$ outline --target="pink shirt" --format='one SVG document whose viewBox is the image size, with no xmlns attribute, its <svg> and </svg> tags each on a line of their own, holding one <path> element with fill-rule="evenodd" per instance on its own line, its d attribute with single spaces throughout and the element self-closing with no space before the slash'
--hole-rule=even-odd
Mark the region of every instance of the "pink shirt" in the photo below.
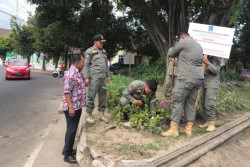
<svg viewBox="0 0 250 167">
<path fill-rule="evenodd" d="M 82 107 L 86 106 L 86 90 L 85 83 L 80 72 L 77 68 L 72 65 L 69 70 L 65 72 L 63 79 L 64 90 L 64 94 L 70 94 L 74 110 L 82 109 Z M 63 97 L 63 110 L 66 111 L 68 110 L 68 105 L 66 102 L 65 95 Z"/>
</svg>

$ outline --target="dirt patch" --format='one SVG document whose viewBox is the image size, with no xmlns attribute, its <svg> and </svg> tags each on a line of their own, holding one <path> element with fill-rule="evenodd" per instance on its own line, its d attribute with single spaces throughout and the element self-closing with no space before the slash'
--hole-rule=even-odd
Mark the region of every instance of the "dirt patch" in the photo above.
<svg viewBox="0 0 250 167">
<path fill-rule="evenodd" d="M 232 167 L 236 166 L 245 167 L 249 167 L 250 161 L 250 128 L 247 128 L 247 129 L 223 144 L 219 147 L 211 151 L 210 151 L 193 163 L 188 166 L 190 167 L 204 167 L 211 166 Z"/>
<path fill-rule="evenodd" d="M 87 124 L 87 144 L 96 151 L 102 155 L 107 157 L 115 161 L 130 159 L 136 160 L 141 159 L 146 159 L 163 153 L 170 152 L 200 137 L 207 132 L 203 129 L 198 128 L 200 121 L 198 120 L 195 122 L 193 130 L 193 137 L 188 137 L 182 132 L 186 124 L 185 123 L 181 124 L 179 129 L 180 133 L 180 137 L 162 137 L 158 134 L 153 134 L 147 130 L 131 128 L 132 129 L 127 129 L 122 126 L 117 125 L 113 123 L 106 124 L 98 120 L 94 125 Z M 246 113 L 239 110 L 239 112 L 229 115 L 222 120 L 218 120 L 216 126 L 218 127 L 238 118 L 244 115 Z M 116 128 L 111 129 L 107 131 L 104 130 L 112 126 L 116 126 Z M 98 111 L 96 109 L 93 114 L 97 118 Z M 168 129 L 169 127 L 167 124 L 164 129 Z M 110 115 L 106 112 L 106 116 L 110 117 Z"/>
</svg>

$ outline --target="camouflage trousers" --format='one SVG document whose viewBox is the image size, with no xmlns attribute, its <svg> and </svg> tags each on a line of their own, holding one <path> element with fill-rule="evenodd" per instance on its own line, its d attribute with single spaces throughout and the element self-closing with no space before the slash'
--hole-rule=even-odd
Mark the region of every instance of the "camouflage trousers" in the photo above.
<svg viewBox="0 0 250 167">
<path fill-rule="evenodd" d="M 202 107 L 204 111 L 205 115 L 205 119 L 208 121 L 211 121 L 215 120 L 215 114 L 214 110 L 216 105 L 216 96 L 218 92 L 218 88 L 206 88 L 202 87 L 201 94 L 202 92 Z"/>
<path fill-rule="evenodd" d="M 173 94 L 173 90 L 175 85 L 176 85 L 177 80 L 177 76 L 167 74 L 164 82 L 164 92 L 165 98 L 166 100 L 170 100 Z"/>
</svg>

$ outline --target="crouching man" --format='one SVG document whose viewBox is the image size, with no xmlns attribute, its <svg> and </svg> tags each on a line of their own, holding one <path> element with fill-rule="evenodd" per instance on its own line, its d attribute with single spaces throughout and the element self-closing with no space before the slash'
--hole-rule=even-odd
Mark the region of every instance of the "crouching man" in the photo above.
<svg viewBox="0 0 250 167">
<path fill-rule="evenodd" d="M 120 99 L 120 103 L 122 108 L 126 106 L 127 105 L 131 105 L 133 101 L 135 104 L 143 108 L 144 106 L 143 94 L 144 95 L 146 95 L 148 99 L 149 104 L 148 104 L 152 115 L 153 108 L 152 103 L 151 101 L 156 97 L 155 93 L 157 89 L 157 84 L 155 80 L 149 80 L 146 82 L 141 81 L 139 80 L 135 80 L 122 92 L 122 96 Z"/>
</svg>

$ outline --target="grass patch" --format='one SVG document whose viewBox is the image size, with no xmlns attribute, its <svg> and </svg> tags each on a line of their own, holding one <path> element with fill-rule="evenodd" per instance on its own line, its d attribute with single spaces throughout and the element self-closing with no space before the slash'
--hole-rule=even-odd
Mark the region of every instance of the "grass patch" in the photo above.
<svg viewBox="0 0 250 167">
<path fill-rule="evenodd" d="M 100 122 L 96 121 L 95 124 L 90 124 L 86 122 L 86 132 L 88 133 L 92 133 L 96 132 L 96 131 L 100 124 Z"/>
<path fill-rule="evenodd" d="M 126 159 L 132 159 L 135 154 L 138 154 L 146 158 L 150 157 L 152 155 L 148 152 L 146 152 L 146 149 L 141 145 L 134 144 L 130 143 L 132 144 L 114 143 L 116 144 L 112 144 L 110 145 L 115 147 L 115 151 L 117 155 L 124 155 L 122 156 Z"/>
<path fill-rule="evenodd" d="M 242 99 L 244 99 L 245 102 L 244 103 L 246 107 L 246 109 L 249 113 L 250 111 L 250 87 L 248 86 L 244 86 L 246 87 L 239 87 L 237 93 Z"/>
<path fill-rule="evenodd" d="M 157 144 L 159 148 L 163 149 L 167 149 L 169 147 L 169 143 L 168 145 L 165 140 L 159 139 L 155 139 L 157 140 L 153 140 L 155 141 L 153 142 Z"/>
<path fill-rule="evenodd" d="M 98 142 L 95 140 L 90 139 L 92 138 L 87 138 L 87 144 L 90 145 L 94 145 Z"/>
<path fill-rule="evenodd" d="M 161 149 L 160 148 L 154 144 L 152 143 L 144 143 L 146 144 L 142 144 L 142 147 L 146 149 L 147 150 L 153 150 L 157 151 Z"/>
<path fill-rule="evenodd" d="M 206 130 L 206 128 L 202 129 L 203 128 L 197 128 L 194 132 L 193 130 L 193 135 L 196 136 L 202 135 L 207 133 Z"/>
</svg>

